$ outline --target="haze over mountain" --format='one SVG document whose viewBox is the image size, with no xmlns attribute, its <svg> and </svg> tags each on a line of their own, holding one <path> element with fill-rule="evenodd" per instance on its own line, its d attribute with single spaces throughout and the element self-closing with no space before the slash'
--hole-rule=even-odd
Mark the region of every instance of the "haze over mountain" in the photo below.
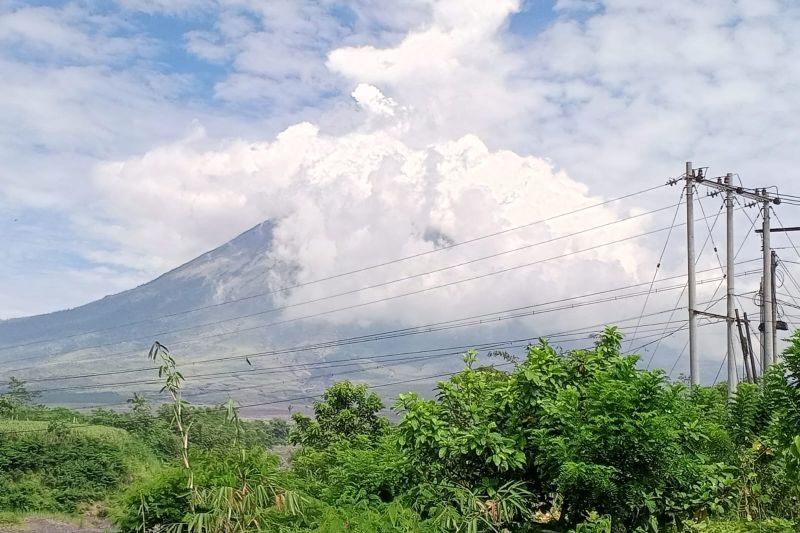
<svg viewBox="0 0 800 533">
<path fill-rule="evenodd" d="M 157 401 L 160 386 L 152 363 L 145 358 L 148 348 L 157 340 L 171 349 L 187 379 L 186 396 L 196 404 L 218 404 L 232 396 L 241 403 L 263 403 L 253 413 L 284 414 L 289 408 L 307 406 L 329 383 L 346 378 L 382 385 L 381 392 L 387 399 L 406 389 L 429 391 L 439 375 L 457 370 L 462 364 L 461 353 L 469 346 L 518 339 L 513 352 L 519 354 L 526 341 L 554 327 L 597 325 L 594 330 L 629 313 L 637 317 L 639 303 L 621 300 L 611 308 L 577 307 L 557 316 L 531 315 L 534 321 L 489 319 L 477 326 L 438 331 L 416 326 L 470 316 L 470 307 L 459 304 L 425 312 L 424 303 L 442 303 L 442 296 L 393 305 L 397 319 L 382 309 L 381 295 L 367 297 L 363 278 L 394 284 L 385 266 L 330 279 L 315 280 L 302 276 L 303 265 L 281 259 L 275 248 L 275 232 L 285 220 L 264 221 L 230 241 L 141 286 L 72 309 L 36 316 L 0 321 L 0 370 L 29 381 L 32 389 L 43 391 L 42 400 L 49 403 L 118 407 L 137 391 Z M 540 266 L 538 279 L 527 276 L 539 303 L 547 303 L 546 295 L 561 295 L 566 288 L 551 285 Z M 602 258 L 583 258 L 561 266 L 583 272 L 610 268 Z M 454 243 L 448 235 L 428 229 L 422 237 L 431 250 Z M 508 308 L 508 299 L 494 301 L 486 288 L 497 282 L 490 278 L 482 293 L 487 299 L 482 311 L 491 312 Z M 414 334 L 370 340 L 362 337 L 393 330 Z M 450 270 L 454 260 L 449 249 L 435 257 Z M 412 279 L 411 289 L 437 289 L 433 284 Z M 384 298 L 392 300 L 407 294 L 397 289 Z M 665 347 L 661 357 L 673 358 L 676 350 Z M 705 373 L 713 372 L 715 361 L 705 361 Z M 488 349 L 504 350 L 510 344 L 499 342 Z M 466 287 L 454 294 L 467 304 L 462 294 L 472 292 Z M 324 344 L 343 339 L 354 340 L 330 347 Z M 352 316 L 355 311 L 374 315 L 374 320 L 365 320 L 363 314 Z M 634 323 L 629 321 L 622 325 L 630 335 Z M 562 336 L 553 340 L 558 345 L 568 340 Z M 591 344 L 590 337 L 582 337 L 581 345 Z M 416 309 L 416 316 L 408 316 L 408 309 Z M 482 361 L 503 364 L 500 359 Z M 487 275 L 497 270 L 489 265 Z"/>
<path fill-rule="evenodd" d="M 71 404 L 121 404 L 135 392 L 146 391 L 154 398 L 160 386 L 154 383 L 155 370 L 74 380 L 35 381 L 39 378 L 134 369 L 151 366 L 145 355 L 155 339 L 170 347 L 187 377 L 187 396 L 198 403 L 218 403 L 231 395 L 240 401 L 270 401 L 318 393 L 327 383 L 350 376 L 379 383 L 436 374 L 457 368 L 462 359 L 454 352 L 445 357 L 435 354 L 426 361 L 386 364 L 391 359 L 362 360 L 367 356 L 393 352 L 399 345 L 392 341 L 334 348 L 319 348 L 276 355 L 241 357 L 223 362 L 193 365 L 192 361 L 268 351 L 372 333 L 357 324 L 340 325 L 305 321 L 262 327 L 281 318 L 279 313 L 268 311 L 279 305 L 272 291 L 296 283 L 295 266 L 272 259 L 269 253 L 273 239 L 274 222 L 265 221 L 217 248 L 141 286 L 72 309 L 36 316 L 0 321 L 0 361 L 6 374 L 32 380 L 31 388 L 44 390 L 42 401 Z M 453 335 L 439 334 L 433 339 L 402 341 L 404 351 L 455 343 Z M 335 364 L 335 368 L 313 367 L 316 362 L 359 358 L 353 365 Z M 287 402 L 265 411 L 284 411 L 292 402 Z M 288 366 L 279 373 L 264 373 L 264 369 Z M 194 374 L 219 373 L 223 376 L 192 378 Z M 461 331 L 458 338 L 478 340 L 476 336 Z M 388 393 L 415 385 L 388 388 Z M 118 386 L 104 387 L 98 385 L 121 382 Z M 250 318 L 236 318 L 256 314 Z"/>
</svg>

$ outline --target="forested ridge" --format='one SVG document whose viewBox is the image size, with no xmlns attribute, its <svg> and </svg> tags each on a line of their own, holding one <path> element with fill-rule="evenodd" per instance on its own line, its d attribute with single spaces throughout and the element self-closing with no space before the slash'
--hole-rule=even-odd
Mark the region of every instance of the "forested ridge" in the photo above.
<svg viewBox="0 0 800 533">
<path fill-rule="evenodd" d="M 741 383 L 731 399 L 722 385 L 692 387 L 669 380 L 661 370 L 642 370 L 637 356 L 622 353 L 620 331 L 609 326 L 590 349 L 561 351 L 544 340 L 529 346 L 523 358 L 505 355 L 502 367 L 484 364 L 474 349 L 464 353 L 464 368 L 439 384 L 432 399 L 406 392 L 388 406 L 367 385 L 343 381 L 331 386 L 314 405 L 312 417 L 296 412 L 290 420 L 242 420 L 234 401 L 218 407 L 192 406 L 182 398 L 181 362 L 157 343 L 149 353 L 164 383 L 164 403 L 156 407 L 137 394 L 124 411 L 95 410 L 90 413 L 40 406 L 23 382 L 12 379 L 0 399 L 0 519 L 10 523 L 29 513 L 79 514 L 98 509 L 121 531 L 247 532 L 252 531 L 464 532 L 501 531 L 540 532 L 795 531 L 800 515 L 800 332 L 794 333 L 780 363 L 772 366 L 757 384 Z M 278 457 L 274 447 L 292 442 L 291 456 Z M 396 416 L 387 417 L 385 408 L 392 407 Z"/>
</svg>

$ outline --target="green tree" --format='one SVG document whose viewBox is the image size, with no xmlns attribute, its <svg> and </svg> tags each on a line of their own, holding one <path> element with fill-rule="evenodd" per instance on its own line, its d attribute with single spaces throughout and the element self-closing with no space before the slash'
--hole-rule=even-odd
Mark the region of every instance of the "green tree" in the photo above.
<svg viewBox="0 0 800 533">
<path fill-rule="evenodd" d="M 33 404 L 34 400 L 40 396 L 39 392 L 27 390 L 26 382 L 17 378 L 12 376 L 7 383 L 7 390 L 5 394 L 18 404 L 23 405 L 29 405 Z"/>
<path fill-rule="evenodd" d="M 436 482 L 447 480 L 454 483 L 474 484 L 489 478 L 499 480 L 511 476 L 510 471 L 518 471 L 525 465 L 524 440 L 515 416 L 516 409 L 513 404 L 512 382 L 508 374 L 489 367 L 474 367 L 476 353 L 471 350 L 463 356 L 467 367 L 447 381 L 439 382 L 437 400 L 425 400 L 415 393 L 400 394 L 396 407 L 405 414 L 398 427 L 399 444 L 410 455 L 413 464 Z"/>
<path fill-rule="evenodd" d="M 0 417 L 7 418 L 13 418 L 14 414 L 19 406 L 18 402 L 15 399 L 8 395 L 0 395 Z"/>
<path fill-rule="evenodd" d="M 339 439 L 350 439 L 360 436 L 366 436 L 375 440 L 388 428 L 388 420 L 378 414 L 384 406 L 378 395 L 369 391 L 366 384 L 354 384 L 349 381 L 342 381 L 333 385 L 326 390 L 321 400 L 313 403 L 314 419 L 297 412 L 292 415 L 295 426 L 290 433 L 290 441 L 294 444 L 322 448 Z"/>
<path fill-rule="evenodd" d="M 149 403 L 143 395 L 139 393 L 134 393 L 133 397 L 126 400 L 126 403 L 131 406 L 131 411 L 136 415 L 150 415 L 151 411 Z"/>
<path fill-rule="evenodd" d="M 529 506 L 552 516 L 559 516 L 564 526 L 574 526 L 595 512 L 612 517 L 622 528 L 653 527 L 691 517 L 695 512 L 721 512 L 729 502 L 731 476 L 726 465 L 718 462 L 732 447 L 725 431 L 724 399 L 715 389 L 693 394 L 681 385 L 667 385 L 663 372 L 638 370 L 637 357 L 621 354 L 621 334 L 614 327 L 606 329 L 593 348 L 560 353 L 545 341 L 529 346 L 527 357 L 510 374 L 490 368 L 474 368 L 475 353 L 465 355 L 466 369 L 439 385 L 436 400 L 425 400 L 414 394 L 401 395 L 398 405 L 406 413 L 398 428 L 400 446 L 406 451 L 421 476 L 426 476 L 442 489 L 451 485 L 496 492 L 508 483 L 519 482 L 530 493 Z M 426 502 L 429 512 L 436 508 L 436 502 Z"/>
</svg>

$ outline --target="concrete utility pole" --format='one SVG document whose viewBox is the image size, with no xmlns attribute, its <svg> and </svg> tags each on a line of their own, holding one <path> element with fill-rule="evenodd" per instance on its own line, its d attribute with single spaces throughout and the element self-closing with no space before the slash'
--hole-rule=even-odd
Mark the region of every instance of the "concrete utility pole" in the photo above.
<svg viewBox="0 0 800 533">
<path fill-rule="evenodd" d="M 685 178 L 686 182 L 686 204 L 687 226 L 687 281 L 688 303 L 689 337 L 690 382 L 691 386 L 699 385 L 699 364 L 696 343 L 696 336 L 697 330 L 695 309 L 696 305 L 696 275 L 695 252 L 694 217 L 694 191 L 694 176 L 691 162 L 686 162 Z"/>
<path fill-rule="evenodd" d="M 686 162 L 687 227 L 687 242 L 688 268 L 687 285 L 689 297 L 689 336 L 690 358 L 690 378 L 692 384 L 697 384 L 699 380 L 698 355 L 696 349 L 696 314 L 703 314 L 725 318 L 728 324 L 728 359 L 729 387 L 735 386 L 735 357 L 731 357 L 733 351 L 732 332 L 735 311 L 732 307 L 734 291 L 734 261 L 732 251 L 733 240 L 732 203 L 734 196 L 739 196 L 762 204 L 764 223 L 762 231 L 765 235 L 769 235 L 769 211 L 771 203 L 781 204 L 780 197 L 769 195 L 765 189 L 747 189 L 742 186 L 731 185 L 732 174 L 726 175 L 724 179 L 720 177 L 713 181 L 704 176 L 700 168 L 696 175 L 692 170 L 692 162 Z M 696 310 L 696 282 L 693 217 L 693 192 L 692 188 L 695 183 L 726 193 L 728 227 L 727 254 L 728 308 L 726 317 Z M 764 237 L 762 295 L 762 311 L 765 315 L 762 342 L 762 369 L 766 369 L 775 359 L 773 344 L 775 321 L 773 317 L 772 273 L 772 260 L 769 237 Z M 744 322 L 747 328 L 746 313 Z"/>
<path fill-rule="evenodd" d="M 770 239 L 770 201 L 766 199 L 762 201 L 762 214 L 763 224 L 762 229 L 763 233 L 762 237 L 763 271 L 762 276 L 763 280 L 762 289 L 762 308 L 764 317 L 762 363 L 762 372 L 766 372 L 769 366 L 774 362 L 773 341 L 774 332 L 773 311 L 772 280 L 772 259 Z"/>
<path fill-rule="evenodd" d="M 762 361 L 765 356 L 764 353 L 763 342 L 769 339 L 766 334 L 766 330 L 767 322 L 771 322 L 772 328 L 771 342 L 772 350 L 772 354 L 771 363 L 778 362 L 779 352 L 777 345 L 777 331 L 785 328 L 785 324 L 778 321 L 777 313 L 778 309 L 776 293 L 776 273 L 778 261 L 777 253 L 771 249 L 771 257 L 770 261 L 771 265 L 770 273 L 771 287 L 771 321 L 766 319 L 766 307 L 764 295 L 764 286 L 763 275 L 761 284 L 762 306 L 761 312 L 762 316 L 761 325 L 762 337 Z M 800 227 L 791 227 L 771 228 L 770 226 L 768 233 L 778 233 L 800 231 Z M 757 229 L 755 233 L 765 234 L 764 229 Z M 775 199 L 775 204 L 780 203 L 780 199 Z"/>
<path fill-rule="evenodd" d="M 729 397 L 734 397 L 737 387 L 736 364 L 734 345 L 734 320 L 738 319 L 735 315 L 735 296 L 734 247 L 733 190 L 729 188 L 726 192 L 725 200 L 726 204 L 726 264 L 727 270 L 726 274 L 727 290 L 727 362 L 728 393 Z M 724 184 L 730 187 L 733 175 L 729 172 L 725 177 Z"/>
</svg>

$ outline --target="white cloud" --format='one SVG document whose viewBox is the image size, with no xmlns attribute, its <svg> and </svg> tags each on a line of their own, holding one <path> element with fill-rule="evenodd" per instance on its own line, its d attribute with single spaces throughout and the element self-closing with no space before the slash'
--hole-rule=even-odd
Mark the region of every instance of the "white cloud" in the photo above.
<svg viewBox="0 0 800 533">
<path fill-rule="evenodd" d="M 200 11 L 212 9 L 216 2 L 213 0 L 116 0 L 116 3 L 126 9 L 145 12 L 146 13 L 163 13 L 175 15 L 195 15 Z"/>
<path fill-rule="evenodd" d="M 397 104 L 394 100 L 383 95 L 376 87 L 366 84 L 359 84 L 351 94 L 358 104 L 364 108 L 377 115 L 390 117 L 394 117 Z"/>
<path fill-rule="evenodd" d="M 158 273 L 194 257 L 238 232 L 265 219 L 277 220 L 273 251 L 264 260 L 297 264 L 299 283 L 435 248 L 433 234 L 454 242 L 547 217 L 598 201 L 586 188 L 541 159 L 504 150 L 492 151 L 474 134 L 418 149 L 406 142 L 405 117 L 387 117 L 387 111 L 400 107 L 373 87 L 361 86 L 355 91 L 367 105 L 363 109 L 381 120 L 364 117 L 362 126 L 343 135 L 328 135 L 307 122 L 291 126 L 272 140 L 227 140 L 209 149 L 209 140 L 199 136 L 151 150 L 142 156 L 100 166 L 94 179 L 103 196 L 102 224 L 87 218 L 86 230 L 120 244 L 126 255 L 105 254 L 98 258 Z M 420 296 L 329 316 L 333 322 L 388 322 L 409 324 L 446 315 L 476 313 L 491 308 L 512 307 L 569 295 L 597 287 L 597 279 L 584 276 L 588 269 L 602 274 L 603 284 L 623 285 L 640 275 L 641 260 L 650 254 L 632 242 Z M 438 268 L 617 219 L 628 212 L 629 207 L 604 208 L 410 262 L 362 274 L 335 284 L 310 287 L 286 297 L 288 304 Z M 641 231 L 647 217 L 616 227 L 493 260 L 315 306 L 314 311 L 359 303 L 477 275 L 577 249 Z M 276 277 L 269 281 L 275 288 L 293 281 Z M 307 315 L 309 308 L 297 308 L 287 316 Z M 570 285 L 541 281 L 572 278 Z M 541 324 L 555 324 L 561 321 L 548 319 Z"/>
<path fill-rule="evenodd" d="M 68 4 L 60 8 L 44 6 L 24 6 L 15 8 L 0 9 L 0 43 L 5 49 L 5 53 L 25 54 L 47 63 L 52 63 L 61 60 L 84 63 L 101 61 L 115 63 L 125 60 L 135 53 L 142 54 L 148 52 L 149 44 L 141 38 L 121 37 L 115 34 L 124 23 L 112 18 L 91 13 L 77 5 Z"/>
<path fill-rule="evenodd" d="M 506 135 L 504 130 L 539 103 L 538 91 L 531 91 L 515 82 L 513 77 L 524 65 L 523 59 L 508 52 L 501 36 L 507 18 L 519 9 L 518 1 L 492 2 L 434 2 L 431 20 L 412 29 L 402 41 L 391 47 L 369 45 L 340 47 L 330 52 L 327 63 L 329 68 L 355 83 L 366 83 L 374 85 L 416 110 L 411 126 L 422 143 L 476 133 L 495 146 L 503 146 Z"/>
</svg>

